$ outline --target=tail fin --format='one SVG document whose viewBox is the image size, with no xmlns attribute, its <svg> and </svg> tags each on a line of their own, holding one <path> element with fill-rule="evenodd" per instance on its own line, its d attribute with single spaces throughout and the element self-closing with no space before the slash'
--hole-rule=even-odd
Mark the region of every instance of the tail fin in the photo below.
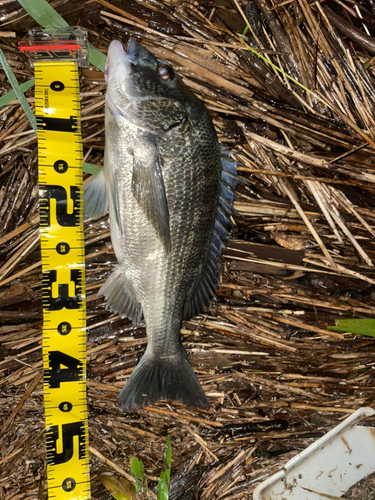
<svg viewBox="0 0 375 500">
<path fill-rule="evenodd" d="M 123 412 L 136 411 L 161 399 L 167 399 L 180 402 L 190 407 L 209 409 L 209 404 L 205 394 L 187 358 L 185 351 L 183 351 L 183 357 L 179 359 L 178 363 L 173 364 L 162 359 L 148 359 L 147 350 L 120 393 L 119 400 L 119 407 Z"/>
</svg>

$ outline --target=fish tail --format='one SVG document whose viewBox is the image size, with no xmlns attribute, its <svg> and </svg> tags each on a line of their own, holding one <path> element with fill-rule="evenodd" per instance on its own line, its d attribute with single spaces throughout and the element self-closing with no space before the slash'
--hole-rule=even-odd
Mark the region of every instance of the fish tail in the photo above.
<svg viewBox="0 0 375 500">
<path fill-rule="evenodd" d="M 180 402 L 190 407 L 209 409 L 209 404 L 203 389 L 200 384 L 188 360 L 185 351 L 181 345 L 181 356 L 176 363 L 169 360 L 158 359 L 148 356 L 147 350 L 119 395 L 119 406 L 121 410 L 125 412 L 136 411 L 161 399 L 165 399 Z"/>
</svg>

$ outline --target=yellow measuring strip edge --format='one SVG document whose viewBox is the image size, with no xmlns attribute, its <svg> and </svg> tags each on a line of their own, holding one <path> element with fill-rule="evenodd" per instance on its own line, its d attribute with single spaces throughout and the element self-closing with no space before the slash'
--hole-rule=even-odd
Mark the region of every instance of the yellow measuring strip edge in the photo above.
<svg viewBox="0 0 375 500">
<path fill-rule="evenodd" d="M 86 319 L 83 221 L 82 144 L 80 122 L 79 76 L 76 62 L 35 62 L 35 108 L 38 130 L 40 217 L 41 249 L 42 254 L 43 342 L 44 396 L 46 427 L 48 497 L 59 500 L 85 500 L 90 498 L 87 406 L 86 401 Z"/>
</svg>

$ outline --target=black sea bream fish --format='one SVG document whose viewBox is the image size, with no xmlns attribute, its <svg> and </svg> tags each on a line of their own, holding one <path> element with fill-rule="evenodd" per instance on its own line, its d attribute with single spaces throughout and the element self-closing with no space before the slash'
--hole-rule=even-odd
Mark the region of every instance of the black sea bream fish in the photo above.
<svg viewBox="0 0 375 500">
<path fill-rule="evenodd" d="M 235 164 L 228 153 L 221 151 L 211 119 L 203 103 L 183 85 L 169 64 L 157 58 L 144 47 L 131 38 L 126 55 L 120 41 L 113 41 L 109 47 L 106 69 L 107 92 L 106 96 L 105 127 L 106 141 L 104 170 L 85 187 L 85 216 L 97 217 L 109 211 L 112 243 L 119 263 L 98 293 L 105 296 L 110 310 L 126 316 L 135 322 L 145 319 L 148 342 L 147 350 L 119 395 L 119 406 L 124 411 L 133 411 L 162 399 L 178 401 L 192 407 L 209 408 L 208 401 L 188 360 L 180 339 L 180 331 L 183 319 L 188 320 L 209 306 L 214 296 L 219 280 L 222 248 L 231 228 L 230 215 L 237 180 Z"/>
</svg>

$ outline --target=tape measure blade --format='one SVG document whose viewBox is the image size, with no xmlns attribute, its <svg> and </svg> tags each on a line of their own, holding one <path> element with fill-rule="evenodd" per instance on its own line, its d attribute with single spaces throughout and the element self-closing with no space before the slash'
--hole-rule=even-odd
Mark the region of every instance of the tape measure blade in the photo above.
<svg viewBox="0 0 375 500">
<path fill-rule="evenodd" d="M 44 397 L 46 422 L 47 463 L 48 490 L 49 498 L 86 500 L 90 498 L 87 406 L 86 401 L 86 353 L 85 286 L 83 225 L 82 147 L 80 119 L 78 68 L 74 62 L 45 62 L 35 64 L 36 85 L 35 104 L 38 133 L 41 246 L 43 275 L 42 280 L 42 294 L 44 321 L 43 334 Z"/>
</svg>

